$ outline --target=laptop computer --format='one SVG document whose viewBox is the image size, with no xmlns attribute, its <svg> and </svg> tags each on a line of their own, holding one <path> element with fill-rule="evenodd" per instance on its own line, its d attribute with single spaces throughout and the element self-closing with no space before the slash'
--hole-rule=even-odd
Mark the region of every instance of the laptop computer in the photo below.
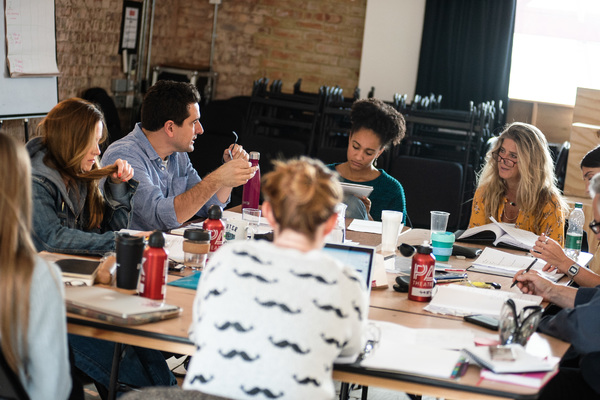
<svg viewBox="0 0 600 400">
<path fill-rule="evenodd" d="M 372 274 L 375 252 L 375 247 L 344 244 L 340 244 L 326 243 L 323 249 L 325 253 L 337 259 L 343 263 L 352 267 L 361 275 L 364 288 L 370 292 L 372 285 Z"/>
<path fill-rule="evenodd" d="M 66 286 L 65 291 L 65 300 L 67 311 L 93 318 L 102 320 L 121 325 L 134 325 L 152 322 L 176 317 L 182 312 L 179 307 L 135 295 L 123 293 L 111 289 L 94 286 L 90 287 L 84 286 L 72 287 Z"/>
</svg>

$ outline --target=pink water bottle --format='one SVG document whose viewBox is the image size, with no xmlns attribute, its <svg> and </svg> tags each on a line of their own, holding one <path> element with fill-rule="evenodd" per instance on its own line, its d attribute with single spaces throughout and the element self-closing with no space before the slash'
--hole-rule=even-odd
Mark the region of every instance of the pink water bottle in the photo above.
<svg viewBox="0 0 600 400">
<path fill-rule="evenodd" d="M 250 179 L 247 182 L 243 187 L 242 202 L 242 210 L 246 208 L 252 208 L 257 209 L 259 208 L 260 190 L 260 179 L 261 181 L 260 169 L 257 169 L 255 175 Z M 253 167 L 259 168 L 259 163 L 260 153 L 252 151 L 249 155 L 250 161 Z"/>
<path fill-rule="evenodd" d="M 168 252 L 164 249 L 165 243 L 165 239 L 163 233 L 157 230 L 150 235 L 148 241 L 148 245 L 144 251 L 142 258 L 142 268 L 140 278 L 139 292 L 141 296 L 155 300 L 165 300 L 168 269 Z"/>
<path fill-rule="evenodd" d="M 417 247 L 417 252 L 412 259 L 411 272 L 408 295 L 408 299 L 423 302 L 431 301 L 434 282 L 435 259 L 432 253 L 432 249 L 426 240 L 422 245 Z"/>
</svg>

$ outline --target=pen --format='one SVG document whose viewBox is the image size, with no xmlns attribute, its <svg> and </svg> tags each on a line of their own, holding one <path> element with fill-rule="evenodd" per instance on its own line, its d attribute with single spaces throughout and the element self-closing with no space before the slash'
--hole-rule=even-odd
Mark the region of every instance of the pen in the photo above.
<svg viewBox="0 0 600 400">
<path fill-rule="evenodd" d="M 238 136 L 236 132 L 234 131 L 231 132 L 234 134 L 235 138 L 234 145 L 237 144 L 238 138 Z M 227 150 L 229 151 L 229 155 L 231 160 L 233 160 L 233 158 L 232 154 L 231 149 Z"/>
<path fill-rule="evenodd" d="M 537 258 L 534 258 L 532 262 L 530 264 L 523 272 L 521 275 L 525 274 L 525 273 L 529 272 L 533 265 L 537 262 Z M 517 281 L 516 278 L 511 285 L 510 288 L 512 288 L 516 285 Z"/>
</svg>

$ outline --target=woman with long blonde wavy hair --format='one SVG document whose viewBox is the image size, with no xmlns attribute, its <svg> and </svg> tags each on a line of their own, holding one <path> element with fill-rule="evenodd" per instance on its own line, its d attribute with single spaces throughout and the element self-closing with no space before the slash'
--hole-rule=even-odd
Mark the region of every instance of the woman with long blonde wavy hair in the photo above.
<svg viewBox="0 0 600 400">
<path fill-rule="evenodd" d="M 95 105 L 79 98 L 71 98 L 61 102 L 51 110 L 38 127 L 39 136 L 29 141 L 27 146 L 32 162 L 34 211 L 33 228 L 33 240 L 37 250 L 75 254 L 101 254 L 115 249 L 115 231 L 128 227 L 133 196 L 138 182 L 131 180 L 134 171 L 127 162 L 119 159 L 112 166 L 100 167 L 100 145 L 108 137 L 103 115 Z M 102 178 L 106 178 L 102 187 Z"/>
<path fill-rule="evenodd" d="M 544 234 L 554 239 L 562 245 L 564 241 L 564 231 L 565 217 L 568 207 L 556 185 L 552 159 L 545 136 L 537 127 L 524 123 L 516 122 L 507 126 L 487 154 L 486 163 L 478 177 L 478 186 L 474 197 L 469 227 L 484 225 L 491 222 L 490 217 L 494 218 L 499 222 L 514 224 L 518 228 L 530 231 L 538 235 Z"/>
<path fill-rule="evenodd" d="M 59 269 L 53 264 L 49 264 L 38 256 L 30 238 L 31 222 L 31 169 L 28 155 L 23 146 L 5 134 L 0 133 L 0 170 L 5 171 L 0 177 L 0 339 L 2 352 L 9 366 L 17 375 L 31 399 L 67 399 L 71 390 L 71 379 L 69 365 L 63 288 Z"/>
</svg>

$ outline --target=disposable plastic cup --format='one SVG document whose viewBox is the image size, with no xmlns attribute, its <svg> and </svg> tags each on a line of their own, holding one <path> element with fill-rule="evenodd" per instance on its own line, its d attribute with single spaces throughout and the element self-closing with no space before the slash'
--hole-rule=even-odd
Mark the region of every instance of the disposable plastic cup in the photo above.
<svg viewBox="0 0 600 400">
<path fill-rule="evenodd" d="M 382 210 L 382 251 L 387 252 L 395 252 L 397 245 L 398 236 L 403 224 L 402 225 L 403 214 L 402 212 L 390 210 Z"/>
<path fill-rule="evenodd" d="M 449 212 L 439 211 L 431 211 L 431 222 L 430 229 L 432 236 L 434 232 L 446 232 L 447 226 L 449 216 Z"/>
<path fill-rule="evenodd" d="M 431 237 L 432 243 L 432 252 L 436 258 L 437 261 L 448 261 L 452 253 L 453 245 L 455 241 L 455 237 L 454 233 L 450 232 L 434 232 Z"/>
</svg>

